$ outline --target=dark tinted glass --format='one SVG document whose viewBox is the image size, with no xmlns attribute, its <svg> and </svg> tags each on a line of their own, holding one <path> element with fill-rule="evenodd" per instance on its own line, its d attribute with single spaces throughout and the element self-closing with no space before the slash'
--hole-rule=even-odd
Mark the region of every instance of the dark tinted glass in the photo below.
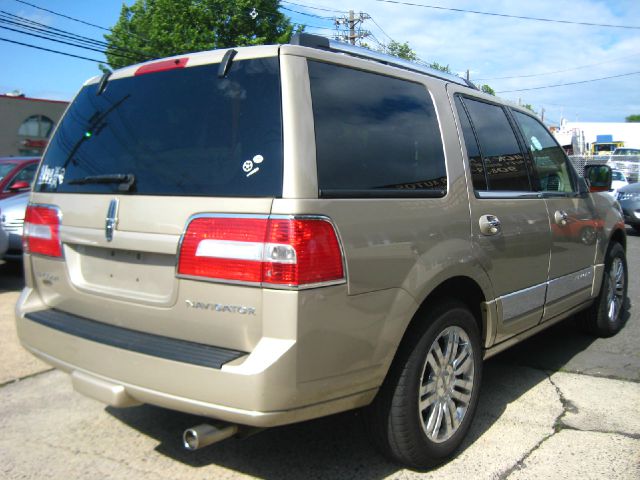
<svg viewBox="0 0 640 480">
<path fill-rule="evenodd" d="M 282 134 L 279 66 L 277 57 L 233 62 L 227 78 L 217 78 L 218 64 L 178 69 L 109 81 L 104 92 L 97 96 L 97 84 L 84 87 L 65 116 L 49 146 L 35 189 L 39 191 L 102 193 L 118 192 L 118 183 L 100 183 L 74 184 L 73 180 L 95 175 L 133 174 L 136 180 L 131 193 L 154 195 L 261 196 L 280 196 L 282 192 Z"/>
<path fill-rule="evenodd" d="M 544 191 L 565 192 L 574 192 L 574 185 L 573 176 L 566 157 L 562 148 L 558 146 L 549 132 L 537 119 L 517 111 L 513 111 L 514 115 L 522 132 L 525 141 L 531 153 L 535 170 L 540 183 L 540 190 Z"/>
<path fill-rule="evenodd" d="M 475 135 L 466 112 L 464 109 L 461 98 L 456 95 L 455 100 L 456 106 L 463 134 L 470 166 L 473 186 L 475 190 L 487 190 L 487 186 L 486 173 Z"/>
<path fill-rule="evenodd" d="M 396 189 L 446 191 L 446 171 L 440 133 L 436 115 L 430 96 L 424 86 L 410 82 L 333 65 L 309 61 L 309 68 L 314 117 L 319 184 L 321 190 L 349 190 Z"/>
<path fill-rule="evenodd" d="M 513 130 L 502 107 L 482 102 L 464 98 L 463 102 L 467 108 L 479 142 L 487 177 L 489 191 L 530 191 L 531 187 L 524 156 L 521 151 Z"/>
</svg>

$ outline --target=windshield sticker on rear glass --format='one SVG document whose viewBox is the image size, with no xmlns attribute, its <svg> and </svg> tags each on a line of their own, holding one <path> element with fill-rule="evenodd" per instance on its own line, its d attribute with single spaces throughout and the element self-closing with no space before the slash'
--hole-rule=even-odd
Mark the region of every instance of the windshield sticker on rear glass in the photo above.
<svg viewBox="0 0 640 480">
<path fill-rule="evenodd" d="M 261 169 L 255 165 L 260 164 L 264 161 L 264 157 L 261 155 L 255 155 L 252 160 L 247 160 L 243 163 L 242 168 L 245 173 L 246 173 L 246 177 L 250 177 L 256 173 Z"/>
<path fill-rule="evenodd" d="M 44 165 L 41 170 L 38 181 L 38 185 L 46 185 L 55 188 L 64 182 L 65 168 L 58 166 L 52 168 L 46 165 Z"/>
</svg>

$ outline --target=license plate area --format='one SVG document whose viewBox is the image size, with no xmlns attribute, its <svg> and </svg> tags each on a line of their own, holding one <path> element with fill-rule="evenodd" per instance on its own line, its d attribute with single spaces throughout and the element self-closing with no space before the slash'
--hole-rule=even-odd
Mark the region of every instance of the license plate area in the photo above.
<svg viewBox="0 0 640 480">
<path fill-rule="evenodd" d="M 169 305 L 173 302 L 176 287 L 175 270 L 175 255 L 99 247 L 84 245 L 67 245 L 66 256 L 71 281 L 75 287 L 81 290 L 124 299 L 162 305 Z"/>
</svg>

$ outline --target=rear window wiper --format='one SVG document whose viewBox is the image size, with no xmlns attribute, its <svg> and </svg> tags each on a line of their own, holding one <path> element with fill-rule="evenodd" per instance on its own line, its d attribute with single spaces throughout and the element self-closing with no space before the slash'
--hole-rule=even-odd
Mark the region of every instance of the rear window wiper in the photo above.
<svg viewBox="0 0 640 480">
<path fill-rule="evenodd" d="M 135 183 L 135 175 L 130 173 L 127 174 L 109 174 L 85 176 L 81 178 L 69 180 L 67 184 L 75 185 L 94 184 L 119 184 L 118 191 L 129 192 Z"/>
</svg>

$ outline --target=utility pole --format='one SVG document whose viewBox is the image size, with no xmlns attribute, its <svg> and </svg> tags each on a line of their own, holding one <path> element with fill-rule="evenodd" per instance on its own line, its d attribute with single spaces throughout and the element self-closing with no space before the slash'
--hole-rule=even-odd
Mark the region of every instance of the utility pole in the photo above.
<svg viewBox="0 0 640 480">
<path fill-rule="evenodd" d="M 353 45 L 355 45 L 356 36 L 355 33 L 355 22 L 354 11 L 350 9 L 349 14 L 349 42 Z"/>
<path fill-rule="evenodd" d="M 545 110 L 543 106 L 541 109 L 541 118 L 542 122 L 544 122 Z"/>
<path fill-rule="evenodd" d="M 470 79 L 470 71 L 468 68 L 466 71 L 466 79 L 469 83 Z"/>
<path fill-rule="evenodd" d="M 348 16 L 334 17 L 334 24 L 337 30 L 335 36 L 336 40 L 345 41 L 353 45 L 358 44 L 358 41 L 370 35 L 370 32 L 361 29 L 360 26 L 366 20 L 372 19 L 369 14 L 362 12 L 356 14 L 353 10 L 349 10 Z"/>
</svg>

